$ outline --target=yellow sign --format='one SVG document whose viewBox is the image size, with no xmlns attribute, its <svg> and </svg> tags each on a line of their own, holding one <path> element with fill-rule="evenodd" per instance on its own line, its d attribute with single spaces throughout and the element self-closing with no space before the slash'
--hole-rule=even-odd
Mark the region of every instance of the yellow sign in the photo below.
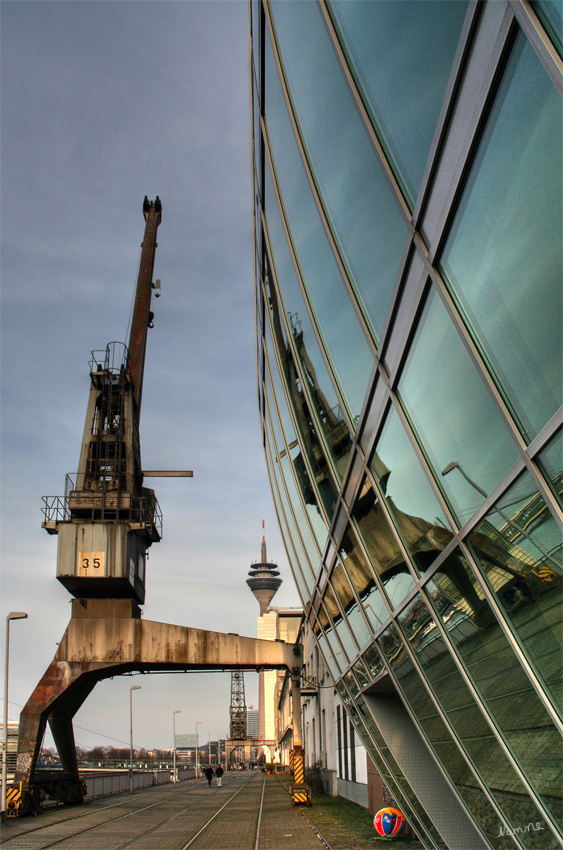
<svg viewBox="0 0 563 850">
<path fill-rule="evenodd" d="M 82 577 L 103 577 L 105 574 L 105 552 L 79 551 L 77 557 L 77 564 L 76 575 Z"/>
</svg>

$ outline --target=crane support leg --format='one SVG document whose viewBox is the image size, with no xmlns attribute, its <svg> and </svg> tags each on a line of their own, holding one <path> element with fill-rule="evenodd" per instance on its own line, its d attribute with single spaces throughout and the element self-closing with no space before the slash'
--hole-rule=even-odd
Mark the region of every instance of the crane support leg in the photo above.
<svg viewBox="0 0 563 850">
<path fill-rule="evenodd" d="M 16 771 L 14 785 L 22 790 L 20 802 L 15 799 L 13 815 L 37 806 L 38 793 L 45 793 L 70 803 L 82 798 L 71 720 L 98 681 L 117 675 L 137 672 L 148 673 L 152 671 L 292 669 L 300 670 L 302 663 L 301 646 L 142 620 L 134 616 L 115 616 L 116 609 L 132 604 L 126 600 L 73 600 L 72 617 L 54 659 L 21 712 Z M 55 787 L 53 777 L 45 777 L 36 767 L 47 720 L 51 726 L 63 768 L 58 774 L 59 785 Z"/>
</svg>

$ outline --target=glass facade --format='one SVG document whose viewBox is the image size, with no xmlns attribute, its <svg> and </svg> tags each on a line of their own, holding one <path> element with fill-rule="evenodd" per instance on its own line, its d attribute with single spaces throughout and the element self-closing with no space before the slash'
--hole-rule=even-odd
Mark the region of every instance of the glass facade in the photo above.
<svg viewBox="0 0 563 850">
<path fill-rule="evenodd" d="M 283 540 L 309 622 L 353 727 L 423 845 L 428 848 L 556 848 L 563 840 L 562 775 L 563 559 L 562 184 L 561 13 L 556 3 L 497 0 L 475 4 L 457 0 L 317 0 L 252 0 L 250 16 L 258 386 L 266 461 Z M 402 734 L 385 720 L 392 705 Z M 418 758 L 405 757 L 405 740 Z"/>
</svg>

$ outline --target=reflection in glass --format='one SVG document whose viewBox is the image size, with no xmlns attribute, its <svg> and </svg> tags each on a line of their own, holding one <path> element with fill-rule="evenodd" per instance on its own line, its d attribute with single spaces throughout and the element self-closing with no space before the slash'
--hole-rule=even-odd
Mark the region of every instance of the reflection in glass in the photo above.
<svg viewBox="0 0 563 850">
<path fill-rule="evenodd" d="M 563 402 L 562 345 L 562 254 L 563 204 L 561 175 L 563 118 L 561 98 L 530 44 L 521 33 L 516 41 L 440 263 L 530 438 L 538 433 Z"/>
<path fill-rule="evenodd" d="M 318 619 L 313 630 L 321 652 L 324 658 L 333 680 L 337 680 L 340 676 L 341 672 L 339 665 L 324 633 L 319 621 Z"/>
<path fill-rule="evenodd" d="M 334 590 L 339 599 L 349 626 L 353 633 L 356 639 L 357 645 L 361 648 L 369 641 L 371 637 L 369 629 L 362 614 L 359 609 L 348 578 L 341 564 L 337 561 L 330 578 L 331 583 Z"/>
<path fill-rule="evenodd" d="M 353 586 L 362 604 L 363 609 L 369 621 L 374 632 L 377 632 L 389 616 L 389 611 L 375 582 L 373 571 L 364 557 L 354 532 L 349 528 L 346 537 L 345 547 L 341 551 L 342 563 Z"/>
<path fill-rule="evenodd" d="M 415 583 L 401 550 L 388 523 L 373 489 L 366 477 L 356 501 L 352 517 L 358 529 L 376 572 L 380 578 L 392 607 L 395 608 L 413 588 Z M 349 530 L 343 539 L 342 548 L 348 560 L 352 559 L 353 565 L 358 547 L 356 541 Z"/>
<path fill-rule="evenodd" d="M 318 624 L 316 628 L 322 627 L 325 637 L 335 662 L 341 671 L 348 667 L 348 662 L 343 652 L 334 630 L 333 625 L 327 614 L 325 605 L 321 603 L 318 614 Z M 333 676 L 335 680 L 339 678 L 340 674 Z"/>
<path fill-rule="evenodd" d="M 430 684 L 457 737 L 462 743 L 479 774 L 503 813 L 511 829 L 525 823 L 541 821 L 541 814 L 530 798 L 492 732 L 463 679 L 450 653 L 434 620 L 422 598 L 417 596 L 400 614 L 399 619 L 402 630 L 418 660 L 425 678 Z M 479 803 L 476 814 L 482 811 L 484 795 L 476 783 L 471 771 L 465 766 L 463 776 L 458 776 L 457 780 L 463 787 L 470 786 L 473 793 L 466 799 L 475 805 L 477 791 Z M 537 837 L 532 837 L 524 846 L 538 847 Z M 491 833 L 498 836 L 498 818 Z"/>
<path fill-rule="evenodd" d="M 369 673 L 370 679 L 373 680 L 377 678 L 384 670 L 384 663 L 374 643 L 364 653 L 362 657 L 364 663 Z"/>
<path fill-rule="evenodd" d="M 287 456 L 278 456 L 274 461 L 280 464 L 281 470 L 289 498 L 300 534 L 302 540 L 308 556 L 309 562 L 313 569 L 313 573 L 316 578 L 320 565 L 320 553 L 307 521 L 298 493 L 293 476 L 291 466 Z"/>
<path fill-rule="evenodd" d="M 268 102 L 268 117 L 267 124 L 276 172 L 288 224 L 306 289 L 332 364 L 353 419 L 360 413 L 374 360 L 373 354 L 362 329 L 334 256 L 320 217 L 294 136 L 279 79 L 269 36 L 266 40 L 266 95 Z M 266 184 L 265 197 L 268 222 L 277 200 L 269 184 Z M 284 292 L 284 279 L 279 283 Z"/>
<path fill-rule="evenodd" d="M 532 0 L 532 4 L 538 12 L 538 13 L 560 53 L 562 53 L 563 39 L 563 6 L 559 0 Z"/>
<path fill-rule="evenodd" d="M 309 566 L 307 558 L 301 542 L 297 535 L 295 523 L 290 513 L 286 494 L 282 483 L 279 479 L 279 466 L 272 461 L 272 440 L 268 422 L 266 422 L 266 459 L 279 518 L 286 531 L 285 541 L 290 540 L 295 553 L 294 557 L 290 559 L 290 565 L 301 596 L 306 602 L 310 597 L 314 583 L 312 572 Z M 289 551 L 289 546 L 285 548 Z"/>
<path fill-rule="evenodd" d="M 543 470 L 555 496 L 563 507 L 563 432 L 560 431 L 550 442 L 540 454 L 538 458 L 538 463 Z"/>
<path fill-rule="evenodd" d="M 278 372 L 272 348 L 272 343 L 268 325 L 267 342 L 268 357 L 273 366 L 272 375 L 276 396 L 280 401 L 280 414 L 286 409 L 285 398 L 280 379 L 284 381 L 299 433 L 300 443 L 304 448 L 304 453 L 311 465 L 316 490 L 322 502 L 329 521 L 332 517 L 336 501 L 336 491 L 331 472 L 320 442 L 315 420 L 312 416 L 293 357 L 291 349 L 284 340 L 280 323 L 276 330 L 276 343 L 281 366 Z M 298 479 L 304 480 L 305 461 L 302 457 L 293 459 Z M 284 428 L 288 434 L 291 424 L 289 415 L 284 422 Z M 307 504 L 312 503 L 308 493 L 304 498 Z M 342 446 L 343 453 L 351 449 Z"/>
<path fill-rule="evenodd" d="M 326 442 L 336 472 L 341 481 L 344 474 L 351 446 L 350 433 L 319 347 L 297 279 L 282 226 L 278 208 L 275 203 L 269 215 L 268 224 L 274 257 L 277 280 L 283 291 L 283 301 L 279 299 L 271 271 L 267 268 L 265 284 L 268 296 L 273 334 L 290 395 L 295 398 L 294 408 L 298 419 L 303 415 L 298 400 L 308 393 Z M 305 383 L 303 387 L 294 367 L 290 344 L 282 317 L 285 308 L 290 331 Z M 306 423 L 305 431 L 316 430 L 316 425 Z"/>
<path fill-rule="evenodd" d="M 285 1 L 271 3 L 278 43 L 298 122 L 324 205 L 344 259 L 377 339 L 382 331 L 407 235 L 407 227 L 392 194 L 344 77 L 317 4 Z M 347 150 L 352 156 L 343 155 Z"/>
<path fill-rule="evenodd" d="M 398 387 L 402 402 L 421 439 L 436 473 L 442 472 L 453 462 L 462 467 L 471 479 L 470 483 L 458 470 L 440 479 L 462 524 L 483 502 L 483 492 L 489 493 L 518 458 L 517 449 L 443 305 L 436 291 L 430 290 Z"/>
<path fill-rule="evenodd" d="M 556 819 L 560 819 L 561 812 L 560 794 L 563 764 L 561 739 L 551 719 L 544 708 L 494 616 L 482 589 L 460 551 L 456 551 L 441 566 L 427 586 L 428 592 L 452 643 L 463 661 L 468 674 L 532 786 Z"/>
<path fill-rule="evenodd" d="M 349 663 L 356 656 L 358 651 L 353 638 L 346 621 L 342 616 L 333 589 L 328 584 L 324 596 L 324 605 L 339 638 Z M 325 615 L 325 620 L 319 612 L 319 618 L 326 633 L 329 626 L 329 622 Z"/>
<path fill-rule="evenodd" d="M 420 573 L 427 569 L 453 537 L 448 524 L 404 429 L 395 408 L 391 407 L 388 414 L 371 463 L 371 469 L 384 496 L 386 504 L 411 555 Z"/>
<path fill-rule="evenodd" d="M 406 185 L 411 202 L 416 199 L 437 123 L 467 7 L 467 2 L 421 2 L 417 0 L 395 0 L 391 2 L 373 2 L 369 0 L 357 0 L 353 2 L 330 2 L 331 13 L 341 31 L 341 40 L 350 57 L 377 131 L 392 156 L 399 178 Z"/>
<path fill-rule="evenodd" d="M 510 488 L 468 538 L 473 552 L 491 589 L 495 594 L 513 630 L 520 640 L 536 672 L 542 679 L 554 702 L 562 709 L 561 672 L 563 657 L 562 600 L 563 542 L 560 528 L 540 494 L 530 474 L 526 473 Z"/>
<path fill-rule="evenodd" d="M 392 668 L 403 697 L 413 713 L 419 726 L 447 775 L 458 791 L 465 804 L 480 825 L 493 847 L 506 848 L 506 843 L 498 840 L 500 819 L 483 792 L 475 775 L 455 743 L 452 736 L 433 703 L 419 674 L 408 655 L 405 653 L 397 656 L 397 661 Z"/>
</svg>

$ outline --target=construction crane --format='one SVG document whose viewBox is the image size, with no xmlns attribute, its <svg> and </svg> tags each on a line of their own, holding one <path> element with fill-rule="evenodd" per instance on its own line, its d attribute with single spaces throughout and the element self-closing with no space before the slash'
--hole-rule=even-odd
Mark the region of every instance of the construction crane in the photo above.
<svg viewBox="0 0 563 850">
<path fill-rule="evenodd" d="M 153 490 L 143 486 L 144 477 L 169 474 L 191 476 L 189 472 L 159 473 L 142 471 L 139 430 L 143 380 L 148 328 L 153 326 L 151 294 L 160 295 L 160 281 L 152 282 L 155 257 L 157 230 L 162 218 L 162 207 L 159 197 L 150 202 L 145 195 L 143 206 L 145 228 L 128 346 L 119 342 L 110 342 L 104 352 L 93 351 L 90 366 L 90 392 L 77 474 L 67 475 L 64 498 L 44 496 L 44 527 L 50 534 L 58 534 L 57 578 L 76 598 L 129 598 L 136 604 L 144 604 L 145 598 L 146 559 L 148 547 L 162 538 L 162 515 Z"/>
</svg>

